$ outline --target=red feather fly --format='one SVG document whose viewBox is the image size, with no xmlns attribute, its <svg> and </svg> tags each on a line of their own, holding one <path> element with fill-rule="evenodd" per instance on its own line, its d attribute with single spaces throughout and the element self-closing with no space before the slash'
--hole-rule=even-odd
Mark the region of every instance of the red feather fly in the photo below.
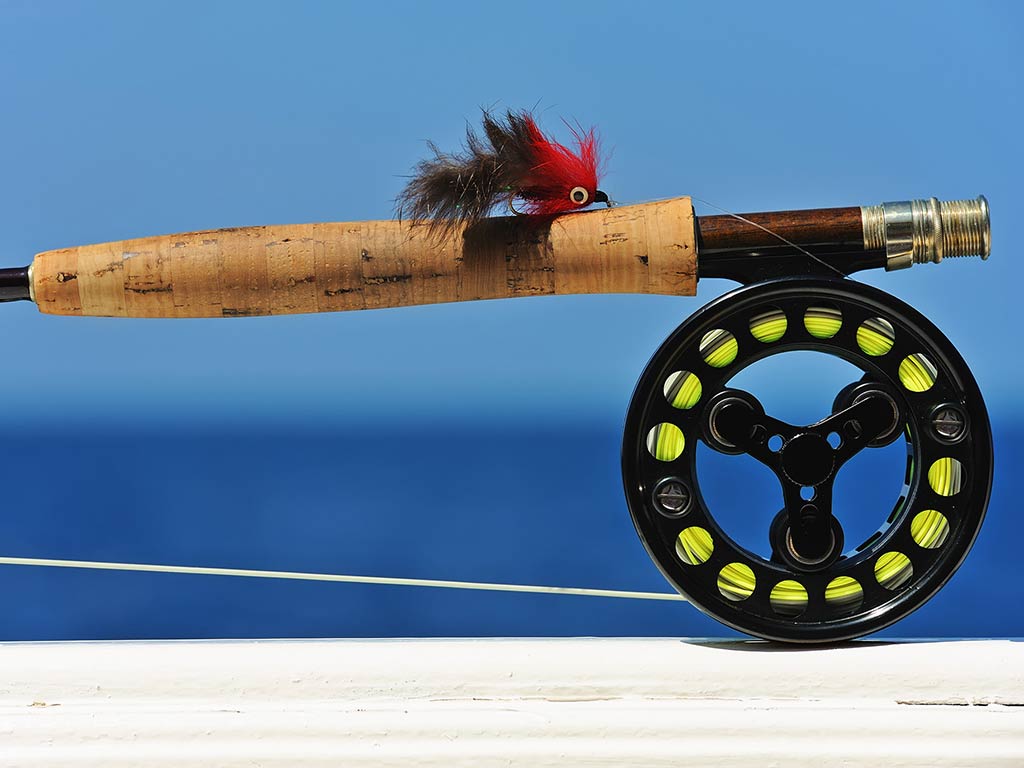
<svg viewBox="0 0 1024 768">
<path fill-rule="evenodd" d="M 469 226 L 490 214 L 495 207 L 504 202 L 516 213 L 538 216 L 553 216 L 579 209 L 596 202 L 610 203 L 606 194 L 597 188 L 601 165 L 599 141 L 594 130 L 572 129 L 576 151 L 545 136 L 529 113 L 508 111 L 503 121 L 485 111 L 483 117 L 483 138 L 468 128 L 464 151 L 459 154 L 447 154 L 427 142 L 435 157 L 420 162 L 398 201 L 398 216 L 419 221 L 430 220 L 430 229 L 448 232 L 459 225 Z"/>
</svg>

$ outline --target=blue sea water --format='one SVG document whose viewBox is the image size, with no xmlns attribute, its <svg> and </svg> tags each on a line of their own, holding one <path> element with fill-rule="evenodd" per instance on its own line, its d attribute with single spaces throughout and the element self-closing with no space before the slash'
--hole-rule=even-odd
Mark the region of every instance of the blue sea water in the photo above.
<svg viewBox="0 0 1024 768">
<path fill-rule="evenodd" d="M 619 471 L 620 434 L 614 427 L 572 422 L 537 425 L 466 420 L 428 425 L 250 427 L 189 424 L 68 430 L 55 426 L 5 433 L 0 449 L 4 473 L 0 549 L 6 555 L 349 573 L 663 591 L 668 588 L 635 534 L 624 502 Z M 678 603 L 213 577 L 0 566 L 4 640 L 122 638 L 623 635 L 722 636 L 735 634 L 686 604 Z M 1021 464 L 1024 429 L 996 427 L 996 486 L 988 518 L 974 550 L 953 580 L 927 605 L 883 634 L 890 637 L 1023 635 L 1017 580 L 1021 533 L 1013 469 Z M 775 479 L 754 473 L 738 484 L 735 473 L 750 467 L 709 460 L 705 489 L 752 546 L 762 537 Z M 865 509 L 889 511 L 902 471 L 902 459 L 882 450 L 855 469 L 878 482 L 860 482 L 856 476 L 840 488 L 846 515 Z"/>
</svg>

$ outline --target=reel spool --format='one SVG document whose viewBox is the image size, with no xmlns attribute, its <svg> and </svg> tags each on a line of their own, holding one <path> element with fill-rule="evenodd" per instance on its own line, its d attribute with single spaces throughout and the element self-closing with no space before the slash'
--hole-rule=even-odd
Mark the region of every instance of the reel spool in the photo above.
<svg viewBox="0 0 1024 768">
<path fill-rule="evenodd" d="M 989 420 L 978 386 L 959 353 L 934 325 L 908 305 L 873 287 L 842 279 L 786 278 L 744 286 L 710 303 L 677 328 L 655 354 L 641 376 L 628 409 L 623 446 L 623 480 L 631 516 L 645 547 L 669 582 L 699 609 L 735 629 L 768 639 L 804 643 L 839 641 L 878 631 L 914 611 L 941 588 L 963 561 L 981 527 L 991 490 L 993 458 Z M 765 357 L 807 349 L 839 357 L 865 372 L 836 394 L 831 413 L 811 426 L 790 424 L 768 415 L 754 394 L 727 386 L 738 372 Z M 739 545 L 718 521 L 702 495 L 697 453 L 698 441 L 722 454 L 747 454 L 772 470 L 783 489 L 779 514 L 763 522 L 772 557 L 766 558 Z M 843 520 L 833 515 L 833 483 L 845 464 L 858 453 L 891 444 L 903 435 L 909 452 L 904 487 L 894 509 L 878 509 L 879 529 L 864 541 L 845 541 Z"/>
</svg>

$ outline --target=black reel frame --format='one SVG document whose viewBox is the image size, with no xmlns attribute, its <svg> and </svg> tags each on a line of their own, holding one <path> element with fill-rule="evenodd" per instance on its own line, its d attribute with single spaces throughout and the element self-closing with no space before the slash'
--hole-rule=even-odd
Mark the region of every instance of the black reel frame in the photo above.
<svg viewBox="0 0 1024 768">
<path fill-rule="evenodd" d="M 959 353 L 934 325 L 914 309 L 882 291 L 848 279 L 785 278 L 741 287 L 706 305 L 677 328 L 655 354 L 640 377 L 627 413 L 622 454 L 624 488 L 633 521 L 646 549 L 670 583 L 699 609 L 735 629 L 768 639 L 802 643 L 841 641 L 878 631 L 917 609 L 944 585 L 964 560 L 982 525 L 992 486 L 993 454 L 988 414 L 975 380 Z M 847 360 L 866 374 L 837 393 L 832 414 L 814 425 L 792 425 L 769 416 L 752 394 L 726 386 L 739 371 L 764 357 L 796 350 L 820 351 Z M 746 453 L 770 468 L 782 484 L 784 509 L 765 526 L 773 551 L 770 561 L 739 546 L 716 521 L 701 492 L 696 455 L 698 439 L 721 453 Z M 904 491 L 893 510 L 879 510 L 880 529 L 852 549 L 845 547 L 842 522 L 832 515 L 832 484 L 842 465 L 860 451 L 890 443 L 905 434 L 909 453 Z M 671 400 L 668 391 L 687 372 L 700 379 L 681 400 Z M 774 318 L 774 333 L 753 335 L 751 319 Z M 806 317 L 824 316 L 824 330 Z"/>
</svg>

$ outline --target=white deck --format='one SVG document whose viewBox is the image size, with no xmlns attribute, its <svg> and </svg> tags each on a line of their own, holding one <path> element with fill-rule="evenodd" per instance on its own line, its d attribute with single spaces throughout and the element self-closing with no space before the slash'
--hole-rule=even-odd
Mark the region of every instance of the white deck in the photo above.
<svg viewBox="0 0 1024 768">
<path fill-rule="evenodd" d="M 1024 643 L 1005 641 L 858 643 L 832 649 L 785 649 L 764 643 L 588 639 L 584 640 L 310 641 L 0 644 L 0 766 L 265 766 L 658 765 L 853 766 L 1024 766 Z"/>
</svg>

